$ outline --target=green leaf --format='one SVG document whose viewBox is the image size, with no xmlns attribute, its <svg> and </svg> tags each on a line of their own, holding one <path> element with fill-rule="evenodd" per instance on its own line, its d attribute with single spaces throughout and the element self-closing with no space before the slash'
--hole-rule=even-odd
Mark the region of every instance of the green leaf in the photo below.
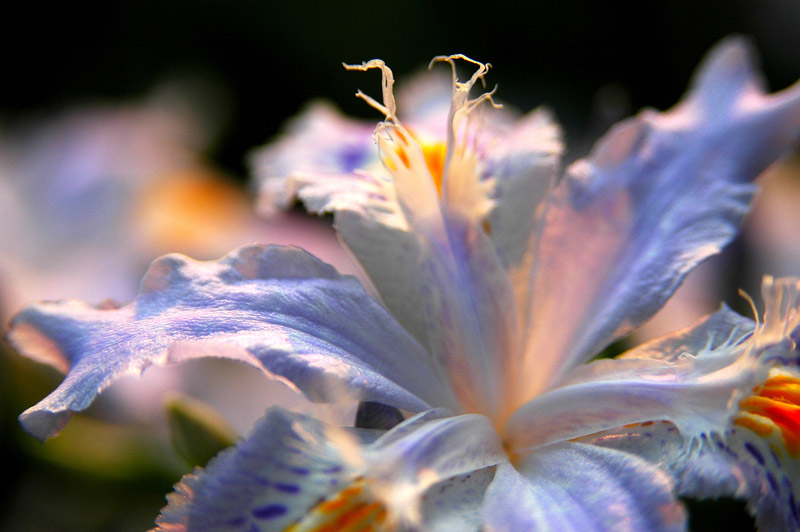
<svg viewBox="0 0 800 532">
<path fill-rule="evenodd" d="M 172 444 L 178 455 L 191 466 L 203 466 L 220 451 L 234 444 L 238 437 L 234 430 L 214 408 L 198 400 L 185 395 L 175 393 L 166 398 L 165 405 Z"/>
</svg>

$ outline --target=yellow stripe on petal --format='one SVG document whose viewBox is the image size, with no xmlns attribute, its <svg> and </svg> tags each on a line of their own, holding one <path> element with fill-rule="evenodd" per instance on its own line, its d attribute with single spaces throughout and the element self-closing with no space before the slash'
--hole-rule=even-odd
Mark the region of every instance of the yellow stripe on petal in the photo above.
<svg viewBox="0 0 800 532">
<path fill-rule="evenodd" d="M 353 484 L 320 502 L 314 507 L 298 522 L 285 529 L 285 532 L 377 532 L 393 530 L 386 522 L 387 512 L 385 505 L 374 498 L 366 487 L 363 479 L 357 479 Z"/>
<path fill-rule="evenodd" d="M 762 386 L 754 389 L 754 394 L 740 401 L 741 411 L 733 423 L 752 431 L 765 439 L 771 439 L 773 443 L 779 443 L 792 458 L 800 458 L 800 378 L 784 374 L 774 374 L 768 378 Z"/>
</svg>

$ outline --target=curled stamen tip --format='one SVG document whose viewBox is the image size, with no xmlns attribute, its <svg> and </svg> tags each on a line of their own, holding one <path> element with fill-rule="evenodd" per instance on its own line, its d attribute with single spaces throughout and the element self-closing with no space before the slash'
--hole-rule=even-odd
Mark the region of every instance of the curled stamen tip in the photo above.
<svg viewBox="0 0 800 532">
<path fill-rule="evenodd" d="M 365 71 L 373 68 L 388 69 L 386 66 L 384 61 L 380 59 L 372 59 L 372 60 L 358 64 L 354 64 L 342 63 L 343 67 L 347 70 L 352 70 Z"/>
<path fill-rule="evenodd" d="M 479 80 L 485 89 L 486 83 L 484 77 L 491 67 L 491 63 L 482 63 L 472 59 L 462 54 L 454 54 L 447 56 L 435 56 L 429 64 L 429 71 L 436 62 L 446 62 L 451 65 L 454 86 L 461 90 L 468 91 Z M 477 66 L 478 67 L 467 82 L 462 83 L 457 80 L 455 60 L 461 60 Z"/>
<path fill-rule="evenodd" d="M 462 60 L 479 66 L 479 70 L 488 71 L 491 67 L 491 63 L 482 63 L 478 61 L 474 60 L 463 54 L 452 54 L 450 55 L 443 55 L 434 57 L 429 64 L 428 69 L 431 70 L 435 63 L 440 62 L 446 62 L 452 65 L 455 60 Z"/>
<path fill-rule="evenodd" d="M 341 63 L 346 70 L 365 71 L 376 68 L 381 70 L 382 74 L 382 93 L 383 105 L 359 90 L 356 94 L 356 97 L 363 99 L 367 104 L 383 113 L 389 120 L 397 121 L 396 116 L 396 105 L 393 93 L 394 78 L 391 69 L 387 67 L 384 61 L 380 59 L 374 59 L 360 64 L 353 64 Z"/>
</svg>

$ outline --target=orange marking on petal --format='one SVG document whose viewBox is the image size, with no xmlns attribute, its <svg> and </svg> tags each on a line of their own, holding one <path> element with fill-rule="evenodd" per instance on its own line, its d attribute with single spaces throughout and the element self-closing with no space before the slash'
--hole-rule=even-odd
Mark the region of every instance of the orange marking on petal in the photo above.
<svg viewBox="0 0 800 532">
<path fill-rule="evenodd" d="M 786 403 L 800 405 L 800 383 L 796 379 L 792 380 L 788 380 L 785 378 L 772 378 L 767 381 L 760 395 Z"/>
<path fill-rule="evenodd" d="M 782 442 L 787 452 L 794 457 L 800 456 L 800 378 L 787 375 L 774 375 L 766 380 L 763 387 L 756 387 L 757 393 L 740 401 L 741 414 L 734 422 L 739 425 L 749 429 L 763 437 L 771 435 L 774 427 L 779 430 Z"/>
<path fill-rule="evenodd" d="M 393 133 L 401 140 L 403 144 L 408 144 L 408 140 L 402 130 L 398 127 L 393 129 Z"/>
<path fill-rule="evenodd" d="M 410 169 L 410 161 L 407 154 L 405 150 L 402 146 L 397 146 L 396 151 L 397 154 L 403 164 L 406 168 L 406 169 Z"/>
<path fill-rule="evenodd" d="M 765 413 L 772 419 L 781 430 L 783 434 L 783 438 L 790 455 L 796 457 L 800 456 L 800 406 L 780 405 L 765 408 Z"/>
<path fill-rule="evenodd" d="M 446 144 L 442 142 L 431 143 L 433 144 L 422 143 L 423 154 L 428 168 L 436 186 L 439 194 L 441 197 L 442 191 L 443 177 L 446 154 Z"/>
<path fill-rule="evenodd" d="M 284 532 L 378 532 L 385 529 L 382 525 L 386 518 L 387 512 L 383 503 L 373 499 L 369 492 L 363 489 L 364 479 L 356 479 L 352 485 L 324 500 L 309 510 L 300 521 L 286 528 Z"/>
<path fill-rule="evenodd" d="M 748 429 L 762 437 L 767 437 L 773 432 L 774 426 L 771 422 L 763 421 L 758 418 L 751 415 L 741 415 L 734 420 L 734 424 L 735 424 Z"/>
</svg>

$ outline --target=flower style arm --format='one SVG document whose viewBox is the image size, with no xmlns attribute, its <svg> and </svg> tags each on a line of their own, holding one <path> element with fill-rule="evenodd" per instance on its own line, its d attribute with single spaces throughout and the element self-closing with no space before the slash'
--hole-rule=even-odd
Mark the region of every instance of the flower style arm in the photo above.
<svg viewBox="0 0 800 532">
<path fill-rule="evenodd" d="M 338 274 L 335 269 L 297 248 L 246 246 L 217 261 L 199 262 L 180 255 L 169 255 L 155 261 L 142 281 L 140 292 L 131 304 L 117 308 L 99 308 L 77 301 L 45 302 L 33 305 L 14 317 L 8 339 L 21 353 L 53 364 L 68 374 L 62 384 L 49 396 L 19 417 L 27 430 L 42 440 L 57 433 L 68 420 L 71 413 L 85 409 L 99 392 L 123 375 L 141 373 L 147 366 L 179 361 L 189 357 L 214 356 L 241 360 L 298 388 L 313 400 L 327 400 L 344 390 L 352 390 L 359 399 L 388 403 L 412 411 L 422 411 L 432 404 L 452 405 L 445 388 L 437 378 L 426 353 L 379 304 L 368 296 L 355 278 Z"/>
<path fill-rule="evenodd" d="M 520 392 L 521 400 L 538 395 L 573 366 L 586 361 L 606 345 L 654 315 L 694 265 L 720 250 L 733 236 L 755 190 L 750 181 L 800 137 L 800 83 L 775 94 L 765 94 L 748 58 L 750 51 L 743 41 L 731 38 L 717 46 L 706 59 L 685 99 L 671 111 L 660 114 L 647 110 L 635 118 L 619 124 L 600 140 L 588 158 L 572 165 L 552 195 L 544 215 L 542 233 L 534 245 L 530 319 L 525 358 L 525 372 L 535 378 Z"/>
</svg>

